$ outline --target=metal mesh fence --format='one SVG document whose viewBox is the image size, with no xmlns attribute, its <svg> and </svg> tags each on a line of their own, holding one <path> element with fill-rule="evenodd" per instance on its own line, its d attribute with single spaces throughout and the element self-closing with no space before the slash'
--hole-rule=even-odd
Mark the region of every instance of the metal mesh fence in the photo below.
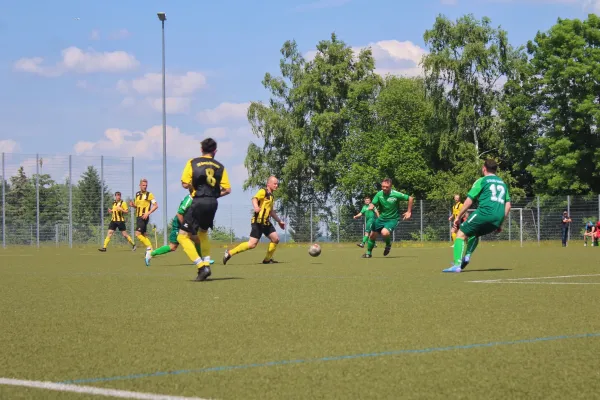
<svg viewBox="0 0 600 400">
<path fill-rule="evenodd" d="M 40 246 L 44 245 L 69 246 L 76 244 L 101 244 L 110 221 L 108 210 L 112 205 L 114 192 L 121 191 L 123 200 L 129 203 L 137 189 L 137 183 L 134 179 L 134 159 L 128 158 L 9 154 L 2 154 L 0 184 L 2 209 L 0 231 L 3 247 L 17 245 Z M 573 240 L 582 240 L 586 221 L 596 223 L 600 217 L 600 194 L 583 196 L 538 196 L 531 198 L 513 199 L 511 214 L 504 223 L 502 232 L 485 236 L 482 240 L 513 241 L 526 244 L 560 240 L 562 235 L 562 214 L 565 209 L 573 221 L 569 224 L 568 237 Z M 285 229 L 275 226 L 283 243 L 334 242 L 359 242 L 365 232 L 365 218 L 353 219 L 361 208 L 344 205 L 303 204 L 297 207 L 291 207 L 280 213 L 286 224 Z M 419 242 L 450 242 L 450 220 L 452 201 L 429 201 L 416 199 L 410 219 L 400 221 L 393 234 L 394 242 L 406 241 Z M 247 240 L 250 233 L 250 221 L 253 211 L 248 202 L 242 205 L 220 205 L 211 234 L 212 239 L 227 242 L 237 242 Z M 125 239 L 119 234 L 113 236 L 111 245 L 126 245 Z M 134 232 L 134 219 L 130 214 L 126 219 L 129 232 Z"/>
</svg>

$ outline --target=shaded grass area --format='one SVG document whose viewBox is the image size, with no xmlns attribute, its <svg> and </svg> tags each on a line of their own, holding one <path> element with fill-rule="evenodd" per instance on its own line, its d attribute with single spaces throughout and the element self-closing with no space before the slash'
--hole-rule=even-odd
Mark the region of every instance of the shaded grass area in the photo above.
<svg viewBox="0 0 600 400">
<path fill-rule="evenodd" d="M 208 282 L 194 283 L 195 271 L 181 251 L 153 259 L 150 269 L 143 264 L 143 253 L 116 247 L 103 254 L 92 248 L 7 249 L 0 252 L 0 265 L 2 329 L 0 333 L 0 376 L 20 379 L 62 381 L 97 379 L 85 385 L 137 391 L 223 399 L 328 398 L 594 398 L 600 390 L 600 336 L 426 352 L 387 354 L 375 357 L 342 358 L 346 355 L 427 349 L 600 332 L 600 285 L 500 284 L 469 283 L 474 280 L 600 274 L 600 250 L 596 248 L 543 246 L 522 248 L 503 243 L 483 242 L 465 274 L 441 274 L 452 258 L 450 247 L 397 247 L 384 259 L 381 247 L 375 250 L 373 259 L 360 259 L 361 249 L 348 245 L 324 245 L 321 257 L 309 258 L 306 245 L 281 246 L 275 255 L 281 264 L 261 265 L 266 245 L 236 256 L 226 266 L 220 265 L 221 248 L 215 245 L 213 274 Z M 82 395 L 0 386 L 0 398 L 81 399 Z M 577 283 L 600 283 L 600 275 L 550 280 Z M 194 370 L 174 375 L 142 376 L 176 370 Z M 315 360 L 301 363 L 274 363 L 280 361 Z M 101 380 L 121 375 L 130 378 L 106 381 Z M 263 365 L 236 369 L 219 367 L 245 366 L 255 364 Z"/>
</svg>

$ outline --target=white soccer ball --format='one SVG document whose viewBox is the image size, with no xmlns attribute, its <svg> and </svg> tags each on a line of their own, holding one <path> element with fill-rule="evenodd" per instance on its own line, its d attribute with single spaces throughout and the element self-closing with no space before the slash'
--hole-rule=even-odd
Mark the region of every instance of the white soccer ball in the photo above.
<svg viewBox="0 0 600 400">
<path fill-rule="evenodd" d="M 311 246 L 309 249 L 309 255 L 313 257 L 316 257 L 320 255 L 321 253 L 321 249 L 320 245 L 315 243 L 316 244 L 311 245 Z"/>
</svg>

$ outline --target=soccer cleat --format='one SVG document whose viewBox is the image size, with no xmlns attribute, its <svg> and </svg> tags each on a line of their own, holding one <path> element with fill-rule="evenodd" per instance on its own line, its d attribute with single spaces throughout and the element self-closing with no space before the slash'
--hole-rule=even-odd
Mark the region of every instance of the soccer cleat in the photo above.
<svg viewBox="0 0 600 400">
<path fill-rule="evenodd" d="M 462 261 L 460 266 L 461 270 L 465 268 L 469 264 L 470 260 L 470 255 L 465 255 L 465 256 Z"/>
<path fill-rule="evenodd" d="M 210 261 L 210 265 L 214 264 L 215 261 L 212 259 Z"/>
<path fill-rule="evenodd" d="M 271 260 L 263 260 L 262 263 L 265 264 L 270 264 L 279 263 L 279 262 L 273 259 L 269 259 Z"/>
<path fill-rule="evenodd" d="M 383 255 L 386 256 L 390 253 L 391 249 L 391 247 L 387 247 L 387 245 L 384 250 L 384 251 Z"/>
<path fill-rule="evenodd" d="M 226 250 L 224 254 L 222 262 L 223 262 L 223 266 L 224 264 L 225 266 L 229 259 L 233 258 L 232 257 L 228 250 Z"/>
<path fill-rule="evenodd" d="M 366 254 L 366 253 L 362 255 L 361 258 L 372 258 L 372 255 L 370 254 Z"/>
<path fill-rule="evenodd" d="M 107 251 L 106 248 L 101 248 L 97 250 L 101 252 L 106 252 Z"/>
<path fill-rule="evenodd" d="M 136 251 L 137 247 L 136 245 L 133 245 L 132 250 L 134 253 Z"/>
<path fill-rule="evenodd" d="M 196 278 L 195 281 L 204 281 L 211 275 L 211 271 L 209 266 L 203 266 L 198 269 L 198 273 Z"/>
<path fill-rule="evenodd" d="M 145 254 L 145 263 L 148 268 L 150 265 L 150 261 L 152 257 L 151 253 L 152 252 L 147 250 Z"/>
<path fill-rule="evenodd" d="M 363 248 L 364 248 L 364 243 L 358 243 L 357 246 Z"/>
<path fill-rule="evenodd" d="M 443 270 L 443 272 L 447 272 L 458 273 L 462 271 L 461 267 L 458 265 L 456 265 L 449 268 Z"/>
</svg>

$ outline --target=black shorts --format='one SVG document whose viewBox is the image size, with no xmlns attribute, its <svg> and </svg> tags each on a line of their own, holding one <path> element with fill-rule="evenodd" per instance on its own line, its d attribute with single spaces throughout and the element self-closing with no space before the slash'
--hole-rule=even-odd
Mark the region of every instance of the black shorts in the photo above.
<svg viewBox="0 0 600 400">
<path fill-rule="evenodd" d="M 274 226 L 272 224 L 266 225 L 261 224 L 257 223 L 253 223 L 252 225 L 251 223 L 251 231 L 250 236 L 251 238 L 260 239 L 262 235 L 265 235 L 265 237 L 269 237 L 269 235 L 276 231 Z"/>
<path fill-rule="evenodd" d="M 213 229 L 214 220 L 218 207 L 218 202 L 216 198 L 212 197 L 201 197 L 197 198 L 194 198 L 190 207 L 185 214 L 183 223 L 180 228 L 180 230 L 190 233 L 194 235 L 201 229 L 205 231 L 212 227 Z"/>
<path fill-rule="evenodd" d="M 126 227 L 125 222 L 121 222 L 111 221 L 108 228 L 109 230 L 114 231 L 118 230 L 122 232 L 124 232 L 126 231 Z"/>
<path fill-rule="evenodd" d="M 147 226 L 149 222 L 149 219 L 144 219 L 141 217 L 137 217 L 136 222 L 136 231 L 140 232 L 141 234 L 145 234 L 147 231 Z"/>
</svg>

